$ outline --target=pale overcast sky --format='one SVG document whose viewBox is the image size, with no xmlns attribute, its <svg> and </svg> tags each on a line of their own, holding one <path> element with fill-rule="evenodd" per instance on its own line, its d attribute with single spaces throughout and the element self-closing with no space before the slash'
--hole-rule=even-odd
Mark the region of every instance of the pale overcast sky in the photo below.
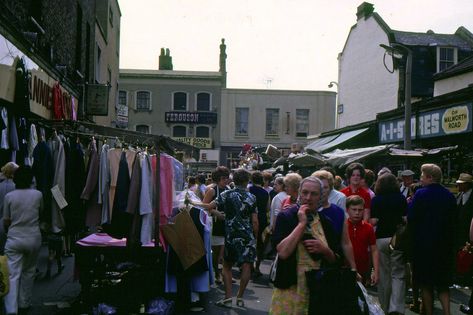
<svg viewBox="0 0 473 315">
<path fill-rule="evenodd" d="M 303 0 L 118 0 L 122 15 L 121 24 L 120 68 L 137 69 L 158 69 L 158 58 L 161 47 L 169 48 L 173 59 L 174 70 L 218 71 L 220 38 L 224 38 L 227 45 L 227 88 L 239 88 L 309 90 L 328 90 L 328 82 L 337 80 L 338 63 L 337 56 L 342 49 L 350 29 L 356 22 L 356 8 L 364 1 L 344 0 L 339 1 Z M 378 0 L 369 2 L 374 4 L 375 10 L 393 30 L 424 32 L 430 29 L 437 33 L 454 33 L 459 26 L 463 26 L 473 32 L 473 0 Z"/>
</svg>

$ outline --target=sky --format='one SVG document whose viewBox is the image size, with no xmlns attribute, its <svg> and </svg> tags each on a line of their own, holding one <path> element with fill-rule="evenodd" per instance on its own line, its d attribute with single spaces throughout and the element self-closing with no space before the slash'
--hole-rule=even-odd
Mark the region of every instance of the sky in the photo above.
<svg viewBox="0 0 473 315">
<path fill-rule="evenodd" d="M 205 71 L 219 71 L 219 47 L 221 39 L 225 38 L 227 58 L 227 88 L 310 90 L 328 90 L 329 81 L 338 81 L 338 67 L 337 56 L 342 50 L 350 29 L 356 22 L 356 9 L 364 1 L 344 0 L 323 1 L 319 0 L 118 0 L 121 12 L 120 69 L 158 69 L 158 59 L 161 48 L 170 48 L 174 70 Z M 393 30 L 420 32 L 432 30 L 436 33 L 453 34 L 460 25 L 473 32 L 473 0 L 381 0 L 372 2 L 375 10 Z"/>
</svg>

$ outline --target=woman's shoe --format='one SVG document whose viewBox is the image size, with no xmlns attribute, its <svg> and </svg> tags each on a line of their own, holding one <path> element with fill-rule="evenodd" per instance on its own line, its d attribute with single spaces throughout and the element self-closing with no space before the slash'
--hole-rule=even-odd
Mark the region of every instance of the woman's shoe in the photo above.
<svg viewBox="0 0 473 315">
<path fill-rule="evenodd" d="M 244 300 L 241 298 L 237 298 L 236 301 L 236 305 L 239 307 L 244 308 L 245 306 Z"/>
<path fill-rule="evenodd" d="M 230 308 L 232 307 L 232 297 L 224 299 L 222 299 L 216 302 L 215 303 L 216 306 Z"/>
</svg>

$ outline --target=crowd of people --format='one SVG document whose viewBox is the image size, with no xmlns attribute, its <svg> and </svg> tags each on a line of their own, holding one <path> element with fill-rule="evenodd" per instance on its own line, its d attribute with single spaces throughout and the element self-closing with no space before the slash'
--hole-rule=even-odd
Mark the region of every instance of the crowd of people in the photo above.
<svg viewBox="0 0 473 315">
<path fill-rule="evenodd" d="M 375 173 L 359 163 L 352 163 L 346 168 L 344 181 L 331 167 L 323 167 L 304 179 L 295 171 L 285 175 L 239 169 L 232 172 L 221 165 L 211 173 L 211 184 L 203 174 L 188 180 L 188 187 L 201 201 L 193 204 L 205 209 L 212 218 L 212 254 L 216 285 L 223 284 L 225 295 L 214 304 L 222 307 L 245 306 L 245 290 L 250 280 L 263 276 L 260 267 L 263 260 L 270 259 L 277 261 L 274 265 L 273 290 L 269 314 L 357 314 L 354 310 L 358 305 L 342 302 L 350 299 L 350 289 L 333 288 L 322 280 L 331 277 L 329 282 L 353 279 L 365 286 L 376 288 L 379 304 L 386 315 L 405 314 L 407 288 L 412 290 L 411 311 L 429 315 L 433 314 L 434 292 L 437 292 L 444 314 L 450 314 L 450 287 L 455 283 L 469 284 L 473 273 L 459 275 L 456 271 L 456 254 L 468 245 L 473 235 L 473 175 L 461 173 L 457 181 L 458 195 L 454 194 L 442 184 L 442 170 L 436 164 L 424 164 L 418 172 L 419 180 L 415 180 L 416 171 L 404 170 L 397 176 L 385 167 Z M 32 168 L 9 162 L 1 169 L 0 190 L 1 205 L 0 250 L 7 257 L 9 272 L 9 292 L 4 298 L 6 314 L 17 314 L 30 306 L 36 263 L 41 242 L 39 219 L 43 206 L 41 193 L 32 188 L 33 180 Z M 232 269 L 236 266 L 240 268 L 239 288 L 235 298 L 232 291 L 233 275 Z M 461 305 L 461 312 L 473 315 L 473 294 L 468 305 Z"/>
<path fill-rule="evenodd" d="M 213 184 L 207 186 L 202 206 L 208 209 L 215 222 L 222 222 L 224 227 L 222 247 L 214 252 L 216 278 L 219 279 L 219 261 L 223 266 L 225 296 L 215 304 L 229 308 L 233 302 L 231 289 L 232 279 L 231 268 L 236 265 L 241 269 L 240 287 L 236 297 L 236 305 L 244 306 L 244 291 L 250 277 L 261 277 L 260 264 L 263 259 L 274 259 L 271 247 L 277 255 L 277 267 L 273 281 L 274 288 L 269 314 L 331 314 L 326 301 L 309 294 L 320 276 L 310 277 L 313 271 L 350 270 L 359 282 L 376 290 L 379 303 L 385 314 L 404 314 L 408 302 L 412 311 L 429 315 L 433 313 L 434 292 L 437 292 L 444 314 L 450 314 L 450 301 L 449 288 L 465 275 L 456 274 L 456 255 L 470 240 L 470 225 L 473 215 L 471 192 L 473 184 L 472 175 L 463 172 L 457 180 L 458 195 L 442 185 L 442 170 L 436 164 L 424 164 L 418 172 L 419 179 L 415 180 L 416 172 L 407 169 L 395 175 L 385 166 L 376 173 L 359 163 L 352 163 L 345 169 L 345 180 L 341 180 L 331 167 L 324 167 L 303 179 L 296 171 L 284 175 L 255 171 L 237 170 L 232 173 L 222 166 L 212 174 Z M 461 305 L 461 312 L 473 315 L 473 295 L 469 305 Z M 412 301 L 406 301 L 408 289 L 412 292 Z M 222 237 L 214 234 L 215 240 Z"/>
</svg>

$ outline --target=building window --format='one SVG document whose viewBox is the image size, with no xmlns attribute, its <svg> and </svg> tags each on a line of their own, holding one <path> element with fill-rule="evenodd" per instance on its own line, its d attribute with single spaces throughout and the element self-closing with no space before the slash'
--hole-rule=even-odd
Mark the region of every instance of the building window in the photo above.
<svg viewBox="0 0 473 315">
<path fill-rule="evenodd" d="M 135 127 L 137 132 L 146 133 L 144 134 L 149 134 L 150 128 L 148 125 L 136 125 L 136 127 Z"/>
<path fill-rule="evenodd" d="M 173 130 L 172 133 L 173 137 L 186 137 L 187 135 L 187 131 L 185 126 L 174 126 L 172 130 Z"/>
<path fill-rule="evenodd" d="M 147 91 L 138 91 L 136 95 L 136 110 L 142 110 L 144 111 L 149 110 L 151 109 L 150 104 L 151 106 L 150 98 L 151 100 L 151 93 Z"/>
<path fill-rule="evenodd" d="M 239 154 L 238 152 L 229 152 L 226 154 L 227 166 L 228 167 L 232 169 L 238 168 L 239 166 L 240 159 Z"/>
<path fill-rule="evenodd" d="M 210 132 L 209 127 L 205 126 L 199 126 L 197 127 L 196 128 L 196 137 L 201 138 L 209 138 L 210 136 Z"/>
<path fill-rule="evenodd" d="M 173 95 L 173 109 L 175 110 L 182 111 L 186 111 L 187 109 L 187 94 L 183 92 L 175 92 Z"/>
<path fill-rule="evenodd" d="M 208 93 L 203 92 L 197 94 L 197 111 L 210 111 L 210 94 Z"/>
<path fill-rule="evenodd" d="M 266 109 L 266 136 L 277 136 L 279 133 L 279 109 Z"/>
<path fill-rule="evenodd" d="M 442 71 L 447 68 L 457 63 L 457 49 L 452 47 L 439 47 L 437 48 L 438 56 L 437 72 Z"/>
<path fill-rule="evenodd" d="M 235 135 L 238 136 L 247 136 L 248 134 L 249 114 L 249 108 L 236 108 L 235 119 Z"/>
<path fill-rule="evenodd" d="M 127 106 L 127 91 L 121 90 L 119 92 L 118 101 L 118 105 Z"/>
<path fill-rule="evenodd" d="M 308 136 L 309 126 L 309 109 L 296 109 L 296 137 L 306 137 Z"/>
</svg>

